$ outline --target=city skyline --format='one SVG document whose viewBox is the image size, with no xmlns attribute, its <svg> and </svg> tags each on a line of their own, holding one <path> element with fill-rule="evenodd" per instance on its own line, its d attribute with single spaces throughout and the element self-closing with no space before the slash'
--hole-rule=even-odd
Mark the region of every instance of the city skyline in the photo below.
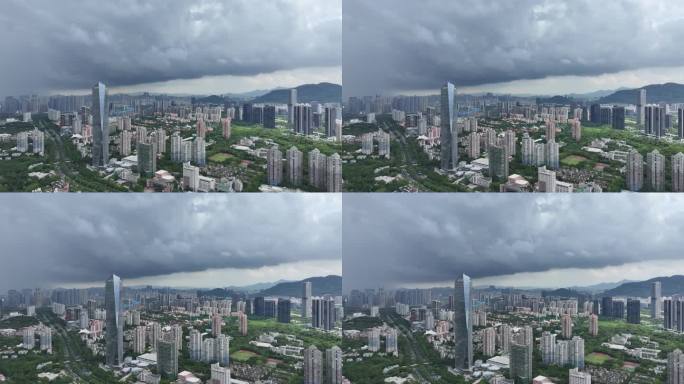
<svg viewBox="0 0 684 384">
<path fill-rule="evenodd" d="M 678 25 L 684 15 L 676 2 L 669 0 L 655 1 L 629 0 L 600 3 L 569 4 L 566 0 L 530 0 L 508 4 L 491 1 L 476 1 L 403 3 L 401 7 L 391 6 L 390 1 L 368 2 L 354 0 L 345 2 L 343 9 L 343 65 L 345 76 L 344 97 L 353 96 L 411 94 L 433 94 L 445 80 L 453 81 L 462 93 L 476 93 L 491 92 L 505 94 L 546 95 L 583 93 L 624 88 L 639 88 L 645 85 L 684 81 L 682 70 L 684 59 L 675 49 L 677 42 L 684 32 Z M 610 28 L 605 29 L 605 19 L 611 19 Z"/>
<path fill-rule="evenodd" d="M 101 6 L 75 0 L 58 4 L 45 1 L 29 4 L 14 0 L 3 5 L 3 15 L 0 19 L 8 32 L 0 47 L 6 54 L 0 66 L 0 81 L 4 84 L 2 96 L 41 93 L 87 92 L 95 78 L 108 84 L 114 93 L 125 92 L 194 93 L 199 94 L 243 92 L 327 81 L 341 83 L 341 0 L 322 3 L 308 0 L 288 1 L 270 0 L 257 7 L 244 0 L 225 2 L 211 0 L 189 3 L 181 1 L 161 4 L 155 1 L 142 4 L 125 0 Z M 70 23 L 57 23 L 53 21 L 69 17 Z M 256 28 L 260 33 L 240 33 Z M 30 41 L 30 49 L 26 49 L 24 41 Z M 101 54 L 93 55 L 92 50 L 98 50 Z"/>
<path fill-rule="evenodd" d="M 58 196 L 48 199 L 33 199 L 28 195 L 6 195 L 1 209 L 3 217 L 10 218 L 0 229 L 4 246 L 0 290 L 25 286 L 62 287 L 78 287 L 91 286 L 114 272 L 130 285 L 187 286 L 206 288 L 302 279 L 314 276 L 341 275 L 340 235 L 341 199 L 334 195 L 293 195 L 286 198 L 275 195 L 260 197 L 249 195 L 231 197 L 170 195 L 163 197 L 149 196 L 102 195 Z"/>
<path fill-rule="evenodd" d="M 682 208 L 674 197 L 650 195 L 639 198 L 615 195 L 598 198 L 594 196 L 539 196 L 524 198 L 508 195 L 446 196 L 439 193 L 420 197 L 402 196 L 389 200 L 374 196 L 345 195 L 343 199 L 343 259 L 344 293 L 354 289 L 377 288 L 424 288 L 449 285 L 456 275 L 464 273 L 472 277 L 474 286 L 489 285 L 534 288 L 558 288 L 582 286 L 684 274 L 684 264 L 679 260 L 677 249 L 682 246 L 676 218 Z M 384 227 L 384 231 L 373 231 L 381 222 Z M 644 244 L 643 238 L 658 239 Z"/>
</svg>

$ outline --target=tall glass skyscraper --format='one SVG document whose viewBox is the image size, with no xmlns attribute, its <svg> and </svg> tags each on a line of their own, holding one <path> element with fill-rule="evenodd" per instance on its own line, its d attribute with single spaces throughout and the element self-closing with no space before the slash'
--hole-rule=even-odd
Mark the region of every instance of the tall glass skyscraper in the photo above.
<svg viewBox="0 0 684 384">
<path fill-rule="evenodd" d="M 103 166 L 107 164 L 109 160 L 109 114 L 108 91 L 105 85 L 100 82 L 92 88 L 92 113 L 93 117 L 92 132 L 93 139 L 92 152 L 92 166 Z"/>
<path fill-rule="evenodd" d="M 117 275 L 113 275 L 106 281 L 105 290 L 106 330 L 105 338 L 106 346 L 106 362 L 108 366 L 115 366 L 120 365 L 123 361 L 123 327 L 121 305 L 121 280 Z"/>
<path fill-rule="evenodd" d="M 463 274 L 455 283 L 454 306 L 454 333 L 455 349 L 454 353 L 455 357 L 455 369 L 468 370 L 472 367 L 473 361 L 473 350 L 472 321 L 471 317 L 472 311 L 472 297 L 471 299 L 472 284 L 469 276 Z"/>
<path fill-rule="evenodd" d="M 441 154 L 441 169 L 448 170 L 455 168 L 458 162 L 458 156 L 457 133 L 453 126 L 455 116 L 454 112 L 455 94 L 455 86 L 451 83 L 447 82 L 445 86 L 441 88 L 441 128 L 440 132 Z"/>
</svg>

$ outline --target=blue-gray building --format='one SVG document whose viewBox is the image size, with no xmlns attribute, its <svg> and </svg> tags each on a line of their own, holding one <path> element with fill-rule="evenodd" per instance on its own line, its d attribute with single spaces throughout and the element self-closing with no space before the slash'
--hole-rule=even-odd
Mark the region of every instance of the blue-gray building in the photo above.
<svg viewBox="0 0 684 384">
<path fill-rule="evenodd" d="M 92 148 L 92 166 L 105 166 L 109 160 L 109 114 L 108 91 L 105 85 L 100 82 L 92 88 L 92 107 L 91 111 L 93 115 L 92 134 L 93 141 Z"/>
<path fill-rule="evenodd" d="M 106 361 L 107 365 L 111 367 L 120 365 L 123 361 L 123 327 L 121 301 L 121 280 L 117 275 L 113 275 L 106 281 L 105 288 L 105 299 L 106 321 L 105 335 Z"/>
<path fill-rule="evenodd" d="M 454 308 L 454 321 L 453 319 L 455 348 L 454 352 L 455 358 L 455 369 L 470 370 L 473 363 L 473 356 L 472 317 L 472 284 L 469 276 L 464 274 L 455 281 Z"/>
</svg>

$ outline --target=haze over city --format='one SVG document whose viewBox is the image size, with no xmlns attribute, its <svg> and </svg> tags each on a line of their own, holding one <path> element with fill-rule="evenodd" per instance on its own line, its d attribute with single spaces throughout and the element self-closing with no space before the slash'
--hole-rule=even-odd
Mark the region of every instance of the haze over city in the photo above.
<svg viewBox="0 0 684 384">
<path fill-rule="evenodd" d="M 677 47 L 684 33 L 681 21 L 684 14 L 678 2 L 670 0 L 649 1 L 627 0 L 604 2 L 552 0 L 527 0 L 510 3 L 470 0 L 451 2 L 438 1 L 404 2 L 399 6 L 392 0 L 373 1 L 348 0 L 343 5 L 343 45 L 344 97 L 383 94 L 435 94 L 445 79 L 455 82 L 461 94 L 489 92 L 505 94 L 545 95 L 581 93 L 639 87 L 668 82 L 684 82 L 683 68 L 684 56 Z"/>
<path fill-rule="evenodd" d="M 482 195 L 461 197 L 433 194 L 417 198 L 412 195 L 388 199 L 382 196 L 360 196 L 352 194 L 343 197 L 343 229 L 344 289 L 418 287 L 451 286 L 455 275 L 466 273 L 473 277 L 475 285 L 549 288 L 583 286 L 627 280 L 646 280 L 650 278 L 684 273 L 684 266 L 679 255 L 682 242 L 677 218 L 684 208 L 674 196 L 648 195 L 638 199 L 631 196 L 541 196 L 529 197 Z"/>
<path fill-rule="evenodd" d="M 327 2 L 267 0 L 254 7 L 253 2 L 241 0 L 229 2 L 203 0 L 194 2 L 176 1 L 120 1 L 103 4 L 75 1 L 60 2 L 40 1 L 35 2 L 9 1 L 3 4 L 0 19 L 5 31 L 0 47 L 3 53 L 0 69 L 1 96 L 25 94 L 86 93 L 96 80 L 111 85 L 113 92 L 150 92 L 174 94 L 211 94 L 236 93 L 322 82 L 341 83 L 341 0 Z"/>
<path fill-rule="evenodd" d="M 149 195 L 128 196 L 102 195 L 58 196 L 48 199 L 31 199 L 29 195 L 3 196 L 0 211 L 5 220 L 0 225 L 0 236 L 4 245 L 2 267 L 0 271 L 0 290 L 22 287 L 80 287 L 99 286 L 107 275 L 116 273 L 126 279 L 127 285 L 143 285 L 207 288 L 301 279 L 341 273 L 340 239 L 341 199 L 337 196 L 300 195 L 287 197 L 246 195 L 241 197 L 195 196 L 168 195 L 163 198 Z"/>
</svg>

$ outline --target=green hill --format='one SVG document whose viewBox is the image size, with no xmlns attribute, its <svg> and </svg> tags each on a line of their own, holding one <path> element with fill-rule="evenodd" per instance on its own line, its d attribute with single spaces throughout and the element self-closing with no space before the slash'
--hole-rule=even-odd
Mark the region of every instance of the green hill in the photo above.
<svg viewBox="0 0 684 384">
<path fill-rule="evenodd" d="M 664 277 L 659 277 L 651 279 L 645 281 L 625 283 L 615 288 L 608 290 L 603 293 L 604 296 L 642 297 L 648 297 L 651 293 L 651 284 L 656 281 L 660 281 L 661 283 L 663 296 L 670 296 L 676 294 L 684 294 L 684 276 L 680 275 L 674 275 L 676 276 Z"/>
<path fill-rule="evenodd" d="M 636 104 L 638 95 L 640 89 L 646 89 L 647 103 L 658 103 L 662 102 L 671 103 L 684 103 L 684 85 L 675 83 L 667 83 L 665 84 L 661 84 L 649 85 L 643 88 L 618 91 L 612 94 L 599 99 L 598 103 L 607 104 Z"/>
<path fill-rule="evenodd" d="M 302 85 L 297 87 L 297 101 L 303 103 L 317 102 L 326 103 L 341 103 L 342 97 L 342 86 L 330 83 L 320 83 L 318 84 L 310 84 Z M 258 103 L 275 103 L 284 104 L 289 101 L 289 89 L 277 89 L 256 98 L 251 102 Z"/>
<path fill-rule="evenodd" d="M 324 277 L 315 277 L 295 282 L 286 282 L 280 283 L 270 288 L 260 291 L 257 296 L 298 297 L 302 295 L 302 286 L 303 282 L 311 282 L 313 296 L 330 295 L 341 295 L 342 291 L 342 277 L 340 276 L 331 275 Z"/>
</svg>

